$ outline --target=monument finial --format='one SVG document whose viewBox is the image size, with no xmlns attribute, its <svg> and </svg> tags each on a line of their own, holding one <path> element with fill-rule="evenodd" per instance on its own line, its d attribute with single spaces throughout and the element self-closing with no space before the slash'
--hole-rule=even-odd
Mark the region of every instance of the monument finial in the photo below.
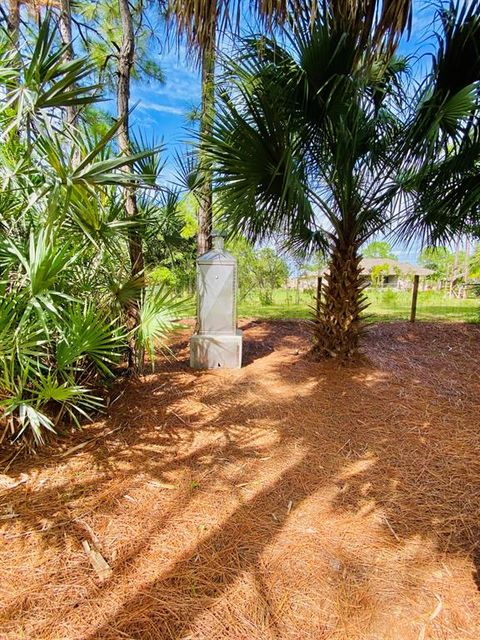
<svg viewBox="0 0 480 640">
<path fill-rule="evenodd" d="M 223 250 L 224 248 L 225 237 L 224 236 L 221 232 L 215 230 L 211 232 L 212 244 L 212 248 L 216 250 Z"/>
</svg>

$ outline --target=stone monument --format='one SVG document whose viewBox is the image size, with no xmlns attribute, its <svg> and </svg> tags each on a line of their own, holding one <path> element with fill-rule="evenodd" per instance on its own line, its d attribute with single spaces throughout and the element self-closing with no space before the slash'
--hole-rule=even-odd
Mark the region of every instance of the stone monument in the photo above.
<svg viewBox="0 0 480 640">
<path fill-rule="evenodd" d="M 213 248 L 197 258 L 197 325 L 196 332 L 190 339 L 190 366 L 195 369 L 240 368 L 242 360 L 242 332 L 237 329 L 236 305 L 237 297 L 237 266 L 236 259 L 224 249 L 224 238 L 219 234 L 213 233 Z"/>
</svg>

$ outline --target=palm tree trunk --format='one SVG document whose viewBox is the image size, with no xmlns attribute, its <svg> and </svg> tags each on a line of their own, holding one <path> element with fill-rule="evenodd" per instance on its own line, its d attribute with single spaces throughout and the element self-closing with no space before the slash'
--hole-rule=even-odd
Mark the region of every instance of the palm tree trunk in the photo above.
<svg viewBox="0 0 480 640">
<path fill-rule="evenodd" d="M 121 152 L 125 155 L 131 154 L 131 145 L 129 133 L 129 113 L 131 72 L 134 63 L 135 49 L 133 22 L 128 0 L 119 0 L 119 6 L 123 35 L 118 61 L 117 109 L 118 117 L 121 121 L 118 133 L 118 141 Z M 137 228 L 129 228 L 128 237 L 129 254 L 131 266 L 131 273 L 133 277 L 141 277 L 144 270 L 144 261 L 141 237 Z M 137 347 L 135 338 L 132 333 L 129 344 L 129 360 L 128 364 L 130 372 L 137 371 L 142 366 L 143 354 Z M 138 217 L 138 210 L 135 192 L 133 188 L 125 188 L 125 205 L 128 218 L 134 219 Z M 139 325 L 139 305 L 132 302 L 128 309 L 127 328 L 132 332 Z M 132 168 L 128 167 L 124 170 L 132 172 Z"/>
<path fill-rule="evenodd" d="M 315 322 L 314 338 L 315 342 L 312 352 L 317 358 L 336 357 L 342 360 L 350 358 L 357 351 L 362 328 L 360 314 L 366 307 L 366 297 L 363 292 L 367 284 L 367 279 L 362 273 L 360 264 L 361 256 L 358 252 L 358 243 L 336 241 L 332 251 L 328 273 L 325 275 L 319 317 Z"/>
<path fill-rule="evenodd" d="M 63 56 L 65 61 L 68 62 L 72 60 L 74 56 L 73 50 L 72 39 L 71 8 L 70 0 L 61 0 L 60 4 L 59 29 L 63 46 L 67 47 Z M 70 106 L 66 108 L 66 117 L 69 124 L 74 124 L 77 116 L 77 111 L 75 107 Z"/>
<path fill-rule="evenodd" d="M 202 106 L 200 127 L 201 137 L 212 134 L 211 119 L 214 111 L 215 87 L 216 34 L 215 21 L 213 21 L 209 44 L 203 52 L 202 59 Z M 210 169 L 203 165 L 202 145 L 200 151 L 200 168 L 202 175 L 202 181 L 199 200 L 197 246 L 197 252 L 200 256 L 211 248 L 212 219 L 212 177 Z"/>
</svg>

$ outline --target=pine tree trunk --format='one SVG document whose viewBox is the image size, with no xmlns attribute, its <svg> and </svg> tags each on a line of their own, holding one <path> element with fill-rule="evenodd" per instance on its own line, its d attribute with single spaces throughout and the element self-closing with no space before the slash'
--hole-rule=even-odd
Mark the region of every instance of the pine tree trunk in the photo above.
<svg viewBox="0 0 480 640">
<path fill-rule="evenodd" d="M 329 271 L 325 274 L 319 317 L 315 322 L 314 338 L 315 342 L 312 352 L 317 358 L 336 357 L 342 360 L 352 357 L 358 349 L 362 326 L 360 315 L 367 305 L 364 290 L 367 285 L 367 279 L 362 273 L 360 264 L 361 258 L 358 252 L 358 244 L 337 242 L 333 248 L 329 266 Z"/>
<path fill-rule="evenodd" d="M 19 0 L 8 0 L 8 13 L 6 16 L 7 28 L 7 32 L 9 39 L 9 45 L 12 51 L 19 53 L 20 31 L 20 4 Z M 18 87 L 20 85 L 21 77 L 21 73 L 19 70 L 9 82 L 10 88 Z M 20 131 L 21 127 L 19 124 L 12 135 L 20 139 Z M 2 11 L 2 14 L 5 18 L 5 12 Z"/>
<path fill-rule="evenodd" d="M 70 0 L 61 0 L 60 5 L 59 28 L 62 44 L 63 46 L 67 47 L 63 56 L 64 61 L 68 62 L 72 60 L 74 56 L 73 49 L 72 40 L 71 9 Z M 72 125 L 76 122 L 77 112 L 76 107 L 70 106 L 66 108 L 66 114 L 67 122 Z"/>
<path fill-rule="evenodd" d="M 121 152 L 125 155 L 131 155 L 131 147 L 129 131 L 130 82 L 132 68 L 134 63 L 135 49 L 133 22 L 128 0 L 119 0 L 119 7 L 123 34 L 121 48 L 119 53 L 118 62 L 117 107 L 118 118 L 122 121 L 118 133 L 118 141 Z M 129 255 L 131 266 L 131 273 L 133 277 L 142 277 L 144 269 L 144 262 L 141 236 L 136 228 L 130 228 L 128 234 Z M 135 338 L 132 334 L 129 343 L 129 369 L 132 374 L 142 368 L 143 360 L 143 353 L 137 346 Z M 126 188 L 125 193 L 125 205 L 128 218 L 134 219 L 138 217 L 138 210 L 135 192 L 134 188 Z M 138 303 L 132 301 L 128 309 L 127 326 L 128 330 L 133 331 L 139 324 L 139 308 Z M 131 167 L 125 167 L 125 171 L 132 172 Z"/>
<path fill-rule="evenodd" d="M 14 46 L 18 46 L 20 23 L 20 4 L 19 0 L 9 0 L 9 7 L 7 29 L 9 35 L 13 42 Z"/>
<path fill-rule="evenodd" d="M 202 61 L 202 107 L 200 129 L 202 136 L 212 134 L 211 119 L 214 110 L 215 68 L 215 60 L 216 38 L 215 25 L 212 23 L 212 32 L 210 36 L 210 43 L 203 52 Z M 200 147 L 200 169 L 202 173 L 202 182 L 199 203 L 198 219 L 197 250 L 198 255 L 203 254 L 211 248 L 212 219 L 212 178 L 210 170 L 206 167 L 202 166 L 203 161 L 202 144 Z"/>
</svg>

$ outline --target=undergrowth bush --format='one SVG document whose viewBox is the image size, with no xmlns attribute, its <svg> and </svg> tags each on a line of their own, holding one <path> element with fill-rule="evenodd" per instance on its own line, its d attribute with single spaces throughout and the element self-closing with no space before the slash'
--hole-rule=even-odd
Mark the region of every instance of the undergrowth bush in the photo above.
<svg viewBox="0 0 480 640">
<path fill-rule="evenodd" d="M 386 288 L 382 293 L 382 302 L 386 305 L 393 305 L 398 303 L 399 299 L 399 292 L 394 290 L 390 288 Z"/>
<path fill-rule="evenodd" d="M 133 223 L 126 216 L 123 197 L 125 187 L 145 190 L 156 182 L 157 176 L 145 173 L 147 167 L 155 166 L 156 150 L 144 150 L 127 157 L 118 155 L 115 140 L 119 123 L 102 135 L 96 133 L 94 124 L 81 118 L 74 129 L 63 120 L 63 109 L 73 105 L 79 107 L 99 101 L 98 88 L 87 84 L 91 64 L 83 59 L 65 62 L 55 29 L 47 18 L 41 26 L 33 46 L 14 52 L 9 42 L 0 43 L 0 283 L 0 439 L 4 445 L 21 440 L 34 448 L 64 423 L 78 425 L 103 406 L 102 387 L 117 374 L 126 352 L 129 338 L 134 330 L 138 343 L 153 359 L 155 346 L 174 327 L 182 306 L 164 285 L 146 287 L 143 276 L 130 276 L 127 234 Z M 139 308 L 138 326 L 128 331 L 127 317 L 133 304 Z"/>
</svg>

